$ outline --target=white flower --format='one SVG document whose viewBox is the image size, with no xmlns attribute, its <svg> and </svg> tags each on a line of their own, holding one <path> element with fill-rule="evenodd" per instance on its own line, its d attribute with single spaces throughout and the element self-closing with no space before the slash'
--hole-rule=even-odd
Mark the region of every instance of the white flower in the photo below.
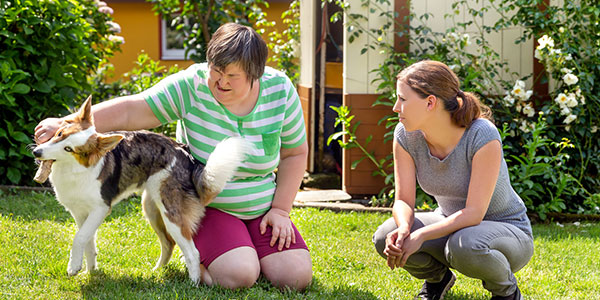
<svg viewBox="0 0 600 300">
<path fill-rule="evenodd" d="M 580 100 L 582 105 L 583 103 L 585 106 L 585 97 L 583 96 L 581 96 Z"/>
<path fill-rule="evenodd" d="M 569 61 L 572 60 L 572 56 L 570 53 L 565 56 L 565 60 Z"/>
<path fill-rule="evenodd" d="M 525 82 L 521 80 L 516 80 L 515 83 L 514 87 L 526 88 L 525 87 Z"/>
<path fill-rule="evenodd" d="M 454 32 L 452 32 L 447 35 L 447 36 L 449 40 L 453 42 L 459 40 L 459 35 Z"/>
<path fill-rule="evenodd" d="M 532 95 L 533 91 L 532 90 L 528 90 L 529 91 L 526 91 L 525 96 L 526 97 L 522 99 L 525 101 L 529 100 L 529 99 Z"/>
<path fill-rule="evenodd" d="M 572 73 L 572 70 L 567 68 L 563 68 L 562 67 L 561 72 L 565 73 L 569 74 L 567 73 Z"/>
<path fill-rule="evenodd" d="M 579 87 L 580 86 L 578 86 L 575 91 L 575 93 L 577 97 L 581 97 L 581 91 Z"/>
<path fill-rule="evenodd" d="M 116 43 L 120 44 L 124 44 L 125 42 L 124 38 L 122 36 L 110 35 L 108 37 L 110 41 Z"/>
<path fill-rule="evenodd" d="M 521 126 L 518 128 L 522 131 L 526 133 L 530 131 L 530 128 L 525 120 L 523 122 L 522 120 Z"/>
<path fill-rule="evenodd" d="M 449 68 L 454 72 L 458 72 L 460 70 L 461 66 L 457 64 L 452 64 L 454 65 L 450 65 Z"/>
<path fill-rule="evenodd" d="M 590 133 L 596 133 L 598 129 L 598 126 L 592 126 L 590 131 L 592 132 Z"/>
<path fill-rule="evenodd" d="M 115 22 L 111 21 L 106 22 L 106 23 L 108 26 L 110 31 L 114 33 L 119 33 L 121 32 L 121 28 L 119 24 Z"/>
<path fill-rule="evenodd" d="M 525 86 L 525 84 L 523 81 L 519 80 L 517 80 L 513 88 L 512 93 L 515 96 L 521 99 L 524 99 L 526 96 L 526 91 L 524 90 Z"/>
<path fill-rule="evenodd" d="M 470 38 L 470 36 L 469 35 L 465 33 L 464 35 L 463 33 L 463 38 L 467 46 L 471 45 Z"/>
<path fill-rule="evenodd" d="M 568 85 L 572 85 L 577 83 L 578 81 L 578 77 L 570 73 L 563 75 L 563 81 Z"/>
<path fill-rule="evenodd" d="M 567 98 L 566 106 L 570 108 L 576 107 L 578 103 L 575 94 L 571 93 L 570 93 Z"/>
<path fill-rule="evenodd" d="M 512 106 L 514 104 L 515 100 L 507 91 L 505 98 L 504 96 L 505 105 L 508 106 Z"/>
<path fill-rule="evenodd" d="M 555 102 L 562 106 L 565 105 L 568 100 L 567 94 L 561 93 L 555 98 Z"/>
<path fill-rule="evenodd" d="M 566 106 L 561 106 L 562 110 L 561 108 L 560 114 L 563 115 L 567 115 L 571 114 L 571 110 Z"/>
<path fill-rule="evenodd" d="M 560 26 L 562 27 L 559 27 L 559 31 L 560 33 L 564 33 L 564 27 Z"/>
<path fill-rule="evenodd" d="M 535 115 L 535 111 L 533 107 L 532 107 L 530 103 L 529 103 L 525 105 L 523 109 L 523 113 L 529 117 L 533 117 Z"/>
<path fill-rule="evenodd" d="M 113 10 L 111 7 L 105 6 L 99 7 L 99 12 L 107 14 L 112 15 L 114 11 Z"/>
<path fill-rule="evenodd" d="M 534 57 L 539 60 L 542 60 L 543 59 L 540 49 L 536 48 L 534 53 Z"/>
<path fill-rule="evenodd" d="M 554 46 L 554 41 L 552 40 L 553 39 L 547 36 L 549 35 L 545 35 L 538 39 L 539 46 L 537 47 L 540 49 L 542 49 L 548 46 L 549 48 L 553 48 Z"/>
<path fill-rule="evenodd" d="M 563 122 L 565 124 L 569 124 L 577 118 L 575 115 L 571 114 L 569 114 L 565 119 Z"/>
</svg>

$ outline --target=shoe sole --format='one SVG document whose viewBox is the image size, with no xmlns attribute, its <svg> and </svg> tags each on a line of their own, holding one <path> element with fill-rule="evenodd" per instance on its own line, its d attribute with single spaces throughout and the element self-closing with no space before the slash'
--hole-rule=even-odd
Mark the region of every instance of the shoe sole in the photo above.
<svg viewBox="0 0 600 300">
<path fill-rule="evenodd" d="M 456 277 L 453 272 L 450 280 L 446 286 L 445 287 L 441 294 L 439 299 L 442 300 L 443 300 L 446 294 L 453 286 L 456 280 Z"/>
</svg>

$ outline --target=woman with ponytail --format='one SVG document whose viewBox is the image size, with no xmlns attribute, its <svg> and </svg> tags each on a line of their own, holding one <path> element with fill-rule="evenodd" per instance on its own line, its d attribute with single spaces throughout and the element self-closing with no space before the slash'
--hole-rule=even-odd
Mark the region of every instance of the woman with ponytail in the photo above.
<svg viewBox="0 0 600 300">
<path fill-rule="evenodd" d="M 373 237 L 376 249 L 386 260 L 391 269 L 402 267 L 414 277 L 425 280 L 422 289 L 415 299 L 442 299 L 457 279 L 450 268 L 470 277 L 482 280 L 484 288 L 490 291 L 493 299 L 523 299 L 514 274 L 528 263 L 533 253 L 533 240 L 530 222 L 523 202 L 511 186 L 506 163 L 503 157 L 501 140 L 498 130 L 492 122 L 489 108 L 481 104 L 476 95 L 461 91 L 459 79 L 445 64 L 434 61 L 421 61 L 406 68 L 397 76 L 397 100 L 394 107 L 400 121 L 395 130 L 393 147 L 395 178 L 395 200 L 392 217 L 380 226 Z M 414 212 L 417 180 L 423 190 L 434 197 L 439 207 L 433 212 Z"/>
</svg>

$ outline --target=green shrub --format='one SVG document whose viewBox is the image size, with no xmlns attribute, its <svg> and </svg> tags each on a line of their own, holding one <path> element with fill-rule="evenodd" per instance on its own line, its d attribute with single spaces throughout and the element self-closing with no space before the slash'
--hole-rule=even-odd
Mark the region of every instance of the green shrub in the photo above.
<svg viewBox="0 0 600 300">
<path fill-rule="evenodd" d="M 44 118 L 63 114 L 80 99 L 84 99 L 91 91 L 86 77 L 96 70 L 101 60 L 112 55 L 118 48 L 118 42 L 111 41 L 110 15 L 99 12 L 92 0 L 75 1 L 3 0 L 0 4 L 0 124 L 0 175 L 0 184 L 31 184 L 35 166 L 33 157 L 27 146 L 33 142 L 32 135 L 36 124 Z"/>
</svg>

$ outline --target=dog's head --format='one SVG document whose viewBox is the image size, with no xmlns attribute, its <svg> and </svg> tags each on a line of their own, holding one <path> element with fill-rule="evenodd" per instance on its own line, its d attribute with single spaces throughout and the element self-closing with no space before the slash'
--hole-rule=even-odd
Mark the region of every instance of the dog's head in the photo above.
<svg viewBox="0 0 600 300">
<path fill-rule="evenodd" d="M 93 117 L 91 113 L 91 97 L 90 95 L 73 118 L 65 120 L 57 131 L 52 139 L 45 143 L 37 146 L 33 151 L 34 156 L 40 160 L 49 160 L 53 161 L 78 163 L 86 167 L 93 166 L 108 152 L 115 148 L 124 136 L 117 134 L 110 134 L 106 135 L 96 132 L 94 125 Z"/>
</svg>

